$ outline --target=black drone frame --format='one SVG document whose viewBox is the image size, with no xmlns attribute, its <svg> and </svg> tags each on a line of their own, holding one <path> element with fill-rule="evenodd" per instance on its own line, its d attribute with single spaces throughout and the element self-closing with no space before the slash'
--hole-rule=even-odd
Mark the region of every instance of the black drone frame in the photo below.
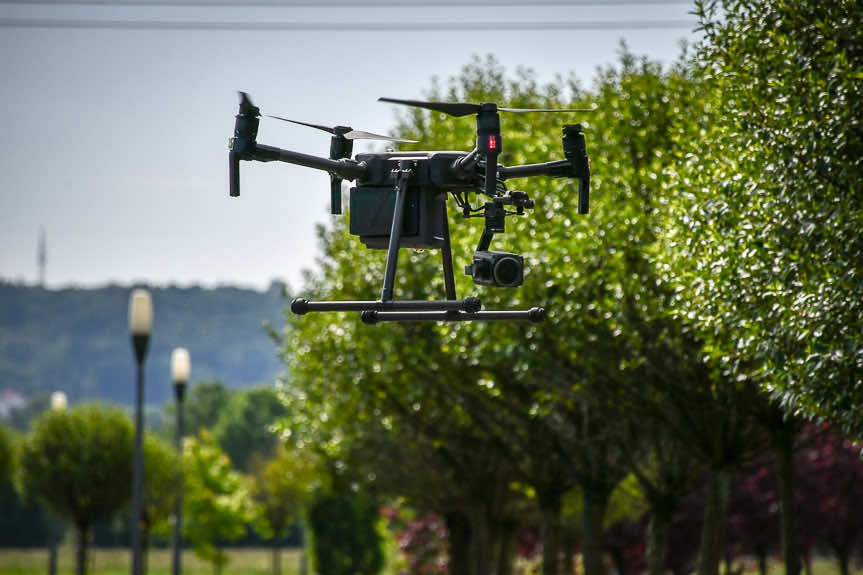
<svg viewBox="0 0 863 575">
<path fill-rule="evenodd" d="M 503 232 L 505 216 L 523 213 L 534 205 L 525 192 L 505 190 L 504 180 L 535 176 L 579 178 L 578 212 L 588 214 L 590 170 L 581 124 L 563 126 L 564 160 L 507 167 L 496 163 L 502 144 L 498 111 L 518 112 L 582 110 L 544 110 L 501 108 L 493 103 L 475 104 L 427 102 L 383 98 L 379 100 L 439 111 L 454 116 L 477 115 L 477 146 L 472 152 L 395 152 L 360 154 L 351 160 L 352 140 L 360 138 L 397 141 L 409 141 L 357 131 L 343 126 L 332 128 L 270 116 L 327 131 L 332 134 L 330 159 L 256 143 L 260 113 L 245 93 L 241 92 L 239 112 L 236 117 L 234 135 L 230 141 L 229 166 L 230 196 L 240 196 L 239 161 L 244 160 L 267 162 L 279 161 L 326 171 L 331 175 L 331 213 L 341 214 L 341 180 L 357 181 L 357 187 L 351 190 L 351 233 L 359 236 L 368 247 L 388 250 L 380 300 L 346 301 L 314 301 L 298 298 L 291 303 L 292 312 L 301 315 L 311 312 L 361 312 L 363 322 L 370 324 L 388 321 L 488 321 L 511 320 L 542 322 L 546 314 L 543 308 L 535 307 L 525 310 L 481 310 L 481 300 L 475 297 L 457 299 L 453 268 L 449 227 L 445 202 L 449 193 L 455 196 L 466 217 L 479 217 L 471 213 L 483 210 L 486 224 L 476 253 L 486 252 L 495 233 Z M 399 247 L 436 248 L 441 250 L 446 300 L 436 301 L 393 299 Z M 464 196 L 471 191 L 479 191 L 492 199 L 481 208 L 472 208 Z M 506 211 L 506 206 L 513 206 L 516 211 Z"/>
</svg>

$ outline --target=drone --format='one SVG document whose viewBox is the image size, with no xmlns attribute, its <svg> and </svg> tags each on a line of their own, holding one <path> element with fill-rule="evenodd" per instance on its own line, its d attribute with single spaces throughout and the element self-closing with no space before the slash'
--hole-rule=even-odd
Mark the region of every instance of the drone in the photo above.
<svg viewBox="0 0 863 575">
<path fill-rule="evenodd" d="M 516 113 L 585 112 L 592 110 L 527 109 L 501 107 L 494 103 L 433 102 L 385 98 L 379 101 L 431 110 L 455 117 L 476 115 L 477 139 L 473 151 L 390 151 L 379 153 L 359 153 L 351 160 L 353 140 L 366 139 L 408 143 L 417 142 L 358 130 L 345 126 L 330 127 L 274 116 L 269 117 L 322 130 L 332 135 L 328 159 L 256 143 L 261 113 L 247 94 L 241 91 L 233 138 L 229 139 L 229 192 L 232 197 L 240 196 L 240 161 L 286 162 L 330 173 L 331 214 L 342 214 L 342 180 L 355 181 L 349 192 L 349 233 L 358 236 L 365 247 L 388 252 L 380 298 L 376 300 L 346 301 L 310 301 L 298 297 L 291 302 L 292 313 L 302 315 L 313 312 L 359 312 L 365 324 L 398 321 L 516 321 L 543 322 L 547 311 L 540 306 L 524 310 L 482 310 L 481 299 L 472 296 L 457 300 L 446 201 L 452 195 L 465 218 L 483 217 L 485 225 L 471 264 L 464 268 L 476 285 L 513 288 L 522 285 L 524 278 L 524 260 L 521 255 L 488 249 L 495 234 L 505 233 L 507 216 L 522 216 L 535 204 L 526 192 L 507 189 L 506 180 L 536 176 L 579 179 L 578 214 L 589 213 L 590 167 L 581 123 L 562 126 L 563 160 L 512 166 L 499 165 L 497 160 L 503 146 L 499 112 Z M 394 286 L 400 248 L 440 249 L 446 300 L 394 300 Z M 478 199 L 476 208 L 471 202 L 471 194 Z"/>
</svg>

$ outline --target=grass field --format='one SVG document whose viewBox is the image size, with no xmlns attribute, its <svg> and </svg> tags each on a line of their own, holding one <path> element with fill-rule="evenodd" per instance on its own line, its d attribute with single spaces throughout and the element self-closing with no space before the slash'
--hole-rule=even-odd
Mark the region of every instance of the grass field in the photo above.
<svg viewBox="0 0 863 575">
<path fill-rule="evenodd" d="M 48 571 L 48 552 L 44 549 L 0 549 L 0 575 L 45 575 Z M 269 575 L 271 571 L 272 553 L 270 549 L 233 549 L 229 551 L 230 561 L 221 575 Z M 126 549 L 93 549 L 90 554 L 90 575 L 128 575 L 130 568 L 130 552 Z M 148 555 L 148 575 L 171 575 L 171 554 L 169 549 L 153 549 Z M 212 566 L 198 558 L 190 551 L 185 551 L 183 557 L 183 575 L 210 575 L 214 573 Z M 59 552 L 58 575 L 74 575 L 74 547 L 64 545 Z M 282 557 L 282 575 L 294 575 L 298 573 L 300 555 L 298 550 L 283 550 Z"/>
<path fill-rule="evenodd" d="M 0 575 L 47 575 L 48 550 L 0 549 Z M 264 548 L 230 549 L 230 561 L 221 575 L 269 575 L 271 571 L 272 551 Z M 128 575 L 130 567 L 130 557 L 128 549 L 93 549 L 91 555 L 89 575 Z M 148 560 L 148 575 L 170 575 L 170 549 L 155 549 L 150 552 Z M 213 575 L 212 566 L 196 557 L 191 551 L 185 551 L 183 558 L 183 575 Z M 282 575 L 298 575 L 300 550 L 290 549 L 282 552 Z M 70 545 L 60 548 L 58 575 L 74 575 L 74 550 Z M 832 558 L 820 557 L 813 560 L 812 575 L 839 575 L 837 564 Z M 514 573 L 539 573 L 538 559 L 519 563 Z M 783 575 L 784 571 L 782 564 L 774 559 L 770 561 L 768 575 Z M 757 567 L 754 561 L 747 560 L 742 563 L 745 575 L 757 575 Z M 850 572 L 856 575 L 863 575 L 863 570 L 860 565 L 854 563 Z"/>
</svg>

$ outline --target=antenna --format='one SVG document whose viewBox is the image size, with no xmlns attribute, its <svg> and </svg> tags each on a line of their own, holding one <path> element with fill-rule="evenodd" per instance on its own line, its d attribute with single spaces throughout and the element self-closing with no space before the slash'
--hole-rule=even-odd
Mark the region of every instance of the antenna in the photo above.
<svg viewBox="0 0 863 575">
<path fill-rule="evenodd" d="M 45 286 L 45 276 L 47 257 L 47 252 L 44 228 L 40 228 L 38 244 L 37 260 L 38 268 L 38 286 L 44 288 Z"/>
</svg>

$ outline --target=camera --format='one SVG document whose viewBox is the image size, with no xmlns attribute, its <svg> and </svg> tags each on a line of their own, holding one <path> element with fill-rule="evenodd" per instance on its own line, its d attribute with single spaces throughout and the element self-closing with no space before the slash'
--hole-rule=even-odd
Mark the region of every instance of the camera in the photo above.
<svg viewBox="0 0 863 575">
<path fill-rule="evenodd" d="M 473 277 L 474 284 L 501 287 L 517 287 L 523 284 L 524 260 L 522 256 L 512 253 L 488 251 L 476 251 L 474 257 L 472 265 L 465 267 L 465 274 Z"/>
</svg>

